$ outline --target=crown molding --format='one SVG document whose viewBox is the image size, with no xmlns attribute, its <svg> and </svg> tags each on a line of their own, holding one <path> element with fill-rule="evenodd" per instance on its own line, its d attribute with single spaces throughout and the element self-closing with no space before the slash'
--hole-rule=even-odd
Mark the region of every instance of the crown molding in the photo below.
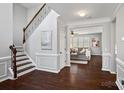
<svg viewBox="0 0 124 93">
<path fill-rule="evenodd" d="M 120 9 L 120 8 L 122 5 L 122 3 L 119 3 L 115 9 L 112 15 L 111 20 L 111 21 L 115 21 L 113 20 L 115 19 L 117 14 Z"/>
<path fill-rule="evenodd" d="M 72 28 L 78 28 L 76 27 L 80 28 L 81 27 L 90 25 L 91 27 L 91 25 L 94 26 L 92 25 L 100 26 L 104 23 L 108 23 L 111 22 L 111 18 L 109 17 L 105 17 L 101 18 L 97 18 L 84 20 L 85 21 L 75 22 L 67 24 L 67 26 L 69 29 Z"/>
</svg>

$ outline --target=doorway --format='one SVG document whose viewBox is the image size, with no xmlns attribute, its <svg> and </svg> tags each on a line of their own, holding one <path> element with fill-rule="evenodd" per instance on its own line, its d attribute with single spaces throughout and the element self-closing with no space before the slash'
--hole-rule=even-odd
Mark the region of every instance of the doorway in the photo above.
<svg viewBox="0 0 124 93">
<path fill-rule="evenodd" d="M 101 26 L 97 27 L 96 26 L 94 27 L 84 27 L 79 29 L 78 27 L 78 29 L 76 28 L 69 30 L 67 31 L 69 31 L 67 35 L 68 38 L 67 39 L 68 43 L 67 41 L 68 53 L 69 53 L 67 57 L 68 57 L 68 65 L 72 66 L 71 65 L 71 63 L 84 64 L 88 64 L 89 61 L 90 63 L 91 58 L 93 55 L 102 56 L 102 36 L 103 28 Z"/>
</svg>

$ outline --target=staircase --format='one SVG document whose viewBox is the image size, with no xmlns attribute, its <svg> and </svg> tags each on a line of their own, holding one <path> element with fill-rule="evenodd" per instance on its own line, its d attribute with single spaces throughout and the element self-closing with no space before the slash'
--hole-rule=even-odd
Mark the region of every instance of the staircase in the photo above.
<svg viewBox="0 0 124 93">
<path fill-rule="evenodd" d="M 23 47 L 16 47 L 17 51 L 16 60 L 17 64 L 16 62 L 17 70 L 17 76 L 20 76 L 30 72 L 34 70 L 35 70 L 35 66 L 34 65 L 29 58 L 25 53 Z"/>
<path fill-rule="evenodd" d="M 26 54 L 23 47 L 22 46 L 18 46 L 12 45 L 10 46 L 11 54 L 11 58 L 12 56 L 11 61 L 12 61 L 11 66 L 11 71 L 9 71 L 13 74 L 12 75 L 14 78 L 15 79 L 22 75 L 23 75 L 32 71 L 35 70 L 35 66 L 32 62 L 28 55 L 26 55 Z M 49 13 L 51 11 L 51 7 L 50 9 L 45 3 L 34 16 L 30 22 L 23 28 L 23 44 L 25 44 L 27 39 L 32 35 L 33 31 L 35 31 L 35 30 L 41 23 Z"/>
<path fill-rule="evenodd" d="M 16 76 L 13 77 L 16 78 L 32 71 L 35 70 L 35 65 L 32 63 L 31 59 L 26 55 L 26 53 L 24 52 L 24 50 L 22 46 L 16 47 L 16 46 L 13 46 L 13 49 L 16 49 L 16 55 L 15 58 L 16 58 L 16 71 L 11 71 L 11 72 L 16 72 L 17 74 Z M 11 67 L 12 69 L 15 70 L 15 69 L 13 69 L 13 66 Z M 14 65 L 13 63 L 12 65 Z M 14 58 L 11 58 L 14 59 Z M 13 56 L 14 57 L 14 56 Z"/>
</svg>

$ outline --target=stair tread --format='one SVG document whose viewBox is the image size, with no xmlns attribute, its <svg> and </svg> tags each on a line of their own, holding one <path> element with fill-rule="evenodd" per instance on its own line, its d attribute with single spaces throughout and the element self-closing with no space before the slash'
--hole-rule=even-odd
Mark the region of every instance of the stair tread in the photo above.
<svg viewBox="0 0 124 93">
<path fill-rule="evenodd" d="M 23 69 L 17 71 L 17 75 L 18 74 L 27 70 L 34 68 L 36 66 L 30 66 L 28 67 L 27 67 Z"/>
<path fill-rule="evenodd" d="M 19 57 L 26 56 L 26 54 L 19 54 L 21 55 L 16 55 L 16 57 Z"/>
<path fill-rule="evenodd" d="M 23 52 L 17 52 L 16 56 L 17 55 L 27 55 Z"/>
<path fill-rule="evenodd" d="M 29 60 L 29 58 L 23 58 L 21 59 L 15 61 L 17 62 L 27 60 Z"/>
<path fill-rule="evenodd" d="M 33 62 L 26 62 L 28 63 L 23 63 L 16 66 L 19 67 L 30 64 Z"/>
</svg>

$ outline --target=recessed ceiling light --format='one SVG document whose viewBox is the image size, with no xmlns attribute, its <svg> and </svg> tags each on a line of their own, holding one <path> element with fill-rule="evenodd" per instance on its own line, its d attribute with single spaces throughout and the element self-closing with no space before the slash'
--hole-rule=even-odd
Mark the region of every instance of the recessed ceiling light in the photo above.
<svg viewBox="0 0 124 93">
<path fill-rule="evenodd" d="M 79 14 L 79 16 L 83 17 L 87 14 L 83 11 L 81 11 L 77 14 Z"/>
</svg>

